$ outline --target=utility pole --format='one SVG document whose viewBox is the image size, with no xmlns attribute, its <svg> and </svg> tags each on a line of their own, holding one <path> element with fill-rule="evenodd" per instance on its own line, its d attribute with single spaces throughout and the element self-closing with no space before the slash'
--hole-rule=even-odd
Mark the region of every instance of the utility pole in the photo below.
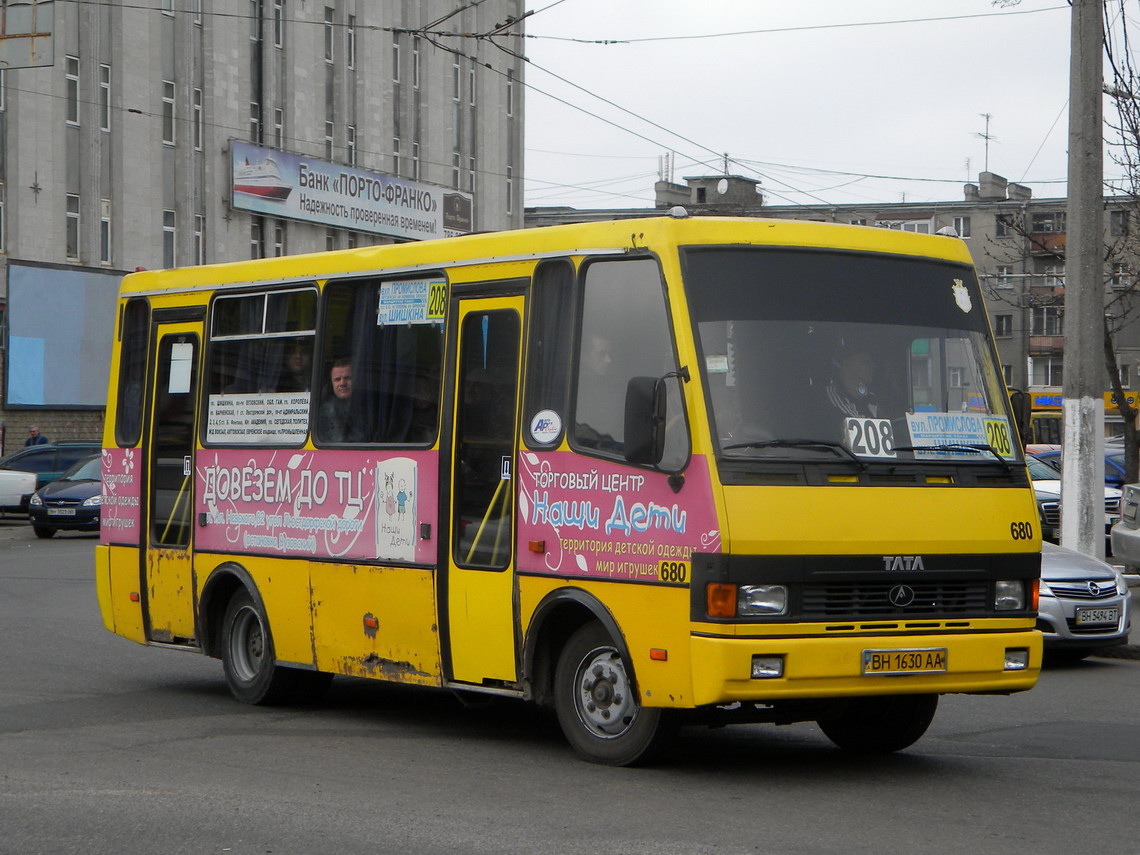
<svg viewBox="0 0 1140 855">
<path fill-rule="evenodd" d="M 1103 151 L 1102 108 L 1103 40 L 1102 0 L 1072 0 L 1071 27 L 1070 98 L 1065 320 L 1065 350 L 1063 364 L 1063 467 L 1061 497 L 1062 514 L 1061 537 L 1063 545 L 1086 554 L 1104 558 L 1104 369 L 1103 361 L 1104 289 L 1102 265 L 1103 239 Z"/>
</svg>

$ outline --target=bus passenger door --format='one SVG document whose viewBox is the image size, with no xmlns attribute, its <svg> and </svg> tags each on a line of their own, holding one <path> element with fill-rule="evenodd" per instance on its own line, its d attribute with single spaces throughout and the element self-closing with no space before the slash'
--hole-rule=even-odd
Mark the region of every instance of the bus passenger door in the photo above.
<svg viewBox="0 0 1140 855">
<path fill-rule="evenodd" d="M 197 432 L 196 407 L 200 361 L 201 323 L 161 324 L 156 327 L 151 416 L 147 445 L 147 478 L 143 501 L 143 564 L 145 629 L 149 641 L 183 644 L 196 638 L 195 609 L 196 591 L 192 571 L 192 539 L 194 515 L 194 451 Z"/>
<path fill-rule="evenodd" d="M 517 678 L 514 593 L 514 473 L 523 297 L 459 300 L 457 359 L 451 408 L 453 434 L 450 489 L 442 501 L 450 501 L 450 516 L 440 515 L 450 523 L 446 586 L 447 645 L 450 679 L 475 684 L 498 681 L 512 682 Z"/>
</svg>

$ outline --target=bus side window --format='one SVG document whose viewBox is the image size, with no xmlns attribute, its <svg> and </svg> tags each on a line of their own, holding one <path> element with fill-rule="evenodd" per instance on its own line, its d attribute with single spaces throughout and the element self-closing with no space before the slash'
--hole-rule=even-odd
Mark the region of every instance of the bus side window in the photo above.
<svg viewBox="0 0 1140 855">
<path fill-rule="evenodd" d="M 629 261 L 598 261 L 586 267 L 577 358 L 572 445 L 602 456 L 624 459 L 624 422 L 626 393 L 631 379 L 638 377 L 663 378 L 677 369 L 661 274 L 655 259 L 640 259 Z M 665 440 L 665 455 L 659 465 L 664 470 L 680 469 L 688 458 L 688 438 L 684 418 L 674 418 L 682 413 L 680 386 L 675 382 L 666 382 L 668 428 Z"/>
<path fill-rule="evenodd" d="M 150 314 L 146 300 L 136 299 L 128 302 L 125 308 L 122 324 L 122 343 L 119 368 L 120 372 L 116 421 L 116 441 L 122 448 L 136 445 L 141 436 L 145 395 L 145 382 Z"/>
<path fill-rule="evenodd" d="M 524 437 L 529 445 L 551 446 L 561 440 L 563 432 L 551 433 L 549 424 L 565 425 L 571 378 L 571 356 L 574 342 L 572 321 L 577 300 L 577 283 L 573 266 L 568 260 L 545 261 L 538 266 L 533 280 L 528 343 L 527 374 L 524 421 Z M 545 430 L 532 431 L 532 423 L 538 414 L 552 412 L 558 417 L 555 422 L 548 421 Z"/>
<path fill-rule="evenodd" d="M 357 443 L 425 445 L 433 443 L 438 432 L 443 336 L 442 317 L 394 320 L 387 315 L 385 307 L 399 302 L 387 295 L 412 291 L 423 282 L 388 282 L 372 279 L 333 283 L 325 289 L 325 325 L 318 381 L 314 397 L 317 413 L 315 440 L 320 444 Z M 447 287 L 441 276 L 430 281 L 430 288 Z M 346 369 L 351 373 L 350 387 L 346 389 L 342 378 Z"/>
</svg>

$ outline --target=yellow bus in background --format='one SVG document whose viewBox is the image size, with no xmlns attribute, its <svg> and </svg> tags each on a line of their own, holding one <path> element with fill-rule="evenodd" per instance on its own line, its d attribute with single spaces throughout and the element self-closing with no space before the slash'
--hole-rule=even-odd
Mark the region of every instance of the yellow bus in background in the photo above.
<svg viewBox="0 0 1140 855">
<path fill-rule="evenodd" d="M 974 271 L 965 244 L 953 238 L 807 222 L 692 218 L 676 208 L 672 216 L 520 231 L 132 274 L 122 280 L 103 453 L 105 496 L 96 567 L 101 614 L 108 630 L 140 643 L 219 657 L 231 693 L 243 702 L 268 705 L 322 692 L 335 674 L 504 696 L 553 705 L 569 743 L 586 759 L 620 766 L 646 760 L 675 724 L 815 721 L 836 745 L 861 752 L 902 750 L 923 735 L 945 693 L 1005 694 L 1032 688 L 1040 671 L 1042 638 L 1035 628 L 1040 544 L 1036 510 Z"/>
</svg>

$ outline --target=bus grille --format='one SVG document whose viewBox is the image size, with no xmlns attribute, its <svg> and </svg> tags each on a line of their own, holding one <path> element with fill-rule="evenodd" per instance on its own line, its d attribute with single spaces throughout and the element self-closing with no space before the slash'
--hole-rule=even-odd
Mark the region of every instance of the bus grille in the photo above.
<svg viewBox="0 0 1140 855">
<path fill-rule="evenodd" d="M 986 613 L 990 600 L 987 582 L 948 582 L 916 583 L 905 586 L 913 592 L 913 600 L 907 605 L 897 606 L 892 603 L 889 593 L 898 586 L 890 584 L 838 584 L 805 586 L 802 592 L 802 616 L 806 619 L 830 619 L 846 617 L 897 616 L 981 615 Z"/>
</svg>

